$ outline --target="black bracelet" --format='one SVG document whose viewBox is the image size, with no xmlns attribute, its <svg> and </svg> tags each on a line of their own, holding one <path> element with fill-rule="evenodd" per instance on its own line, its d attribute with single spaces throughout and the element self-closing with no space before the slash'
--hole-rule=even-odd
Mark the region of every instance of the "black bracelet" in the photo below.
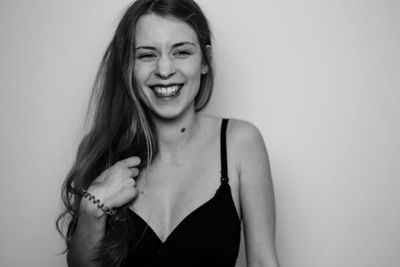
<svg viewBox="0 0 400 267">
<path fill-rule="evenodd" d="M 116 212 L 116 210 L 105 206 L 104 205 L 99 199 L 96 199 L 96 197 L 88 192 L 84 189 L 83 189 L 80 191 L 83 197 L 86 198 L 94 204 L 96 204 L 99 209 L 110 216 L 114 215 Z"/>
</svg>

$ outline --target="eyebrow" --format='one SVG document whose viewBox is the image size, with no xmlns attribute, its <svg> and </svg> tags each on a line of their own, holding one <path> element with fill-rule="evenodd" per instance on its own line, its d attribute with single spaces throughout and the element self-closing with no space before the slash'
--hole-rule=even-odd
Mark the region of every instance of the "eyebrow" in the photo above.
<svg viewBox="0 0 400 267">
<path fill-rule="evenodd" d="M 188 45 L 197 46 L 194 43 L 190 42 L 180 42 L 175 44 L 171 47 L 174 48 L 179 47 L 185 45 L 190 44 Z M 135 50 L 142 49 L 156 50 L 156 48 L 152 46 L 139 46 L 135 48 Z"/>
</svg>

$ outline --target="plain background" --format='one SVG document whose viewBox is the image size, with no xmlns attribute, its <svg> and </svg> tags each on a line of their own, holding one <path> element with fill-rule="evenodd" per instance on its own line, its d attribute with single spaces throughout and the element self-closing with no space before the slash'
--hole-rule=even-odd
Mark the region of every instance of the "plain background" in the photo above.
<svg viewBox="0 0 400 267">
<path fill-rule="evenodd" d="M 277 247 L 282 267 L 400 267 L 400 1 L 391 0 L 333 0 L 329 1 L 297 0 L 278 1 L 260 0 L 242 1 L 198 0 L 211 22 L 215 37 L 214 53 L 217 69 L 215 93 L 206 113 L 249 120 L 260 128 L 269 151 L 276 194 L 277 226 Z M 65 255 L 57 255 L 65 246 L 56 232 L 54 222 L 61 209 L 60 186 L 72 163 L 81 134 L 81 127 L 89 93 L 99 61 L 123 11 L 130 0 L 71 0 L 67 1 L 45 0 L 0 0 L 0 112 L 1 120 L 0 143 L 0 214 L 0 266 L 36 266 L 41 267 L 66 266 Z M 238 265 L 243 266 L 243 250 Z"/>
</svg>

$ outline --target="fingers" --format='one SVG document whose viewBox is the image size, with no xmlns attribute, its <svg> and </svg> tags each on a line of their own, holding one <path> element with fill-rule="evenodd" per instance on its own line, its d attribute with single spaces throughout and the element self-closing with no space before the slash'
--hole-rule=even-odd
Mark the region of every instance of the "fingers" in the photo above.
<svg viewBox="0 0 400 267">
<path fill-rule="evenodd" d="M 136 198 L 138 196 L 139 192 L 135 187 L 132 195 L 132 199 Z"/>
<path fill-rule="evenodd" d="M 136 168 L 130 168 L 131 174 L 132 179 L 133 177 L 137 177 L 139 174 L 139 170 Z"/>
<path fill-rule="evenodd" d="M 130 168 L 134 167 L 140 164 L 141 161 L 139 157 L 135 156 L 131 157 L 124 159 L 118 162 L 121 164 L 122 164 L 127 167 Z"/>
<path fill-rule="evenodd" d="M 136 186 L 136 183 L 134 179 L 130 179 L 132 180 L 129 183 L 130 190 L 128 190 L 128 191 L 130 195 L 130 199 L 132 199 L 136 198 L 139 192 Z"/>
</svg>

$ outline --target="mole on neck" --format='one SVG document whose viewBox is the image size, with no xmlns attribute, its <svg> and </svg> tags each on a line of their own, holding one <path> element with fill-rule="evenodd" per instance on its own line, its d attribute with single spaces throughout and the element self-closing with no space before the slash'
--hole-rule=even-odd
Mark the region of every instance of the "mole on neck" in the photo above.
<svg viewBox="0 0 400 267">
<path fill-rule="evenodd" d="M 182 128 L 180 132 L 182 133 L 186 131 L 186 128 Z"/>
</svg>

